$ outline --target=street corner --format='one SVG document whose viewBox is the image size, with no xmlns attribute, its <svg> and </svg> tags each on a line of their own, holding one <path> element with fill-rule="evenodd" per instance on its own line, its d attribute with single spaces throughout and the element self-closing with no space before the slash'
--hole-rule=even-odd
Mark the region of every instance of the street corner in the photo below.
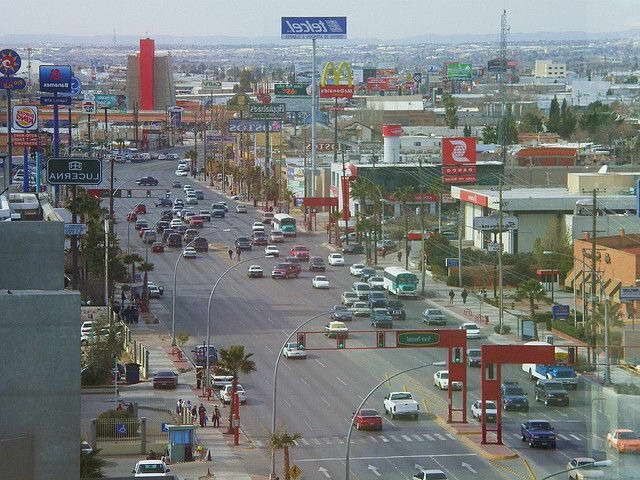
<svg viewBox="0 0 640 480">
<path fill-rule="evenodd" d="M 509 460 L 519 458 L 519 454 L 510 448 L 504 445 L 482 444 L 481 430 L 479 425 L 468 424 L 455 424 L 447 423 L 443 417 L 438 416 L 435 422 L 458 437 L 459 441 L 485 459 L 491 461 Z"/>
</svg>

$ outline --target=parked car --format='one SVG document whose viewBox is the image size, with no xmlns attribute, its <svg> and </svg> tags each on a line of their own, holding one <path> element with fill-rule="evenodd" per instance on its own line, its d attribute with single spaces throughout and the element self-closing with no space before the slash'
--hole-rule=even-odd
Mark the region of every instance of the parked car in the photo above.
<svg viewBox="0 0 640 480">
<path fill-rule="evenodd" d="M 433 377 L 434 379 L 434 386 L 442 390 L 447 390 L 449 385 L 449 374 L 448 370 L 440 370 L 435 372 Z M 462 390 L 462 381 L 452 381 L 451 386 L 452 390 Z"/>
<path fill-rule="evenodd" d="M 138 215 L 147 213 L 147 209 L 145 204 L 141 203 L 139 203 L 134 207 L 133 212 L 137 214 Z"/>
<path fill-rule="evenodd" d="M 367 302 L 355 301 L 349 308 L 353 315 L 354 316 L 371 316 L 371 309 Z"/>
<path fill-rule="evenodd" d="M 204 210 L 200 210 L 198 214 L 204 221 L 210 222 L 212 217 L 211 211 L 206 209 Z"/>
<path fill-rule="evenodd" d="M 183 241 L 185 245 L 189 244 L 199 235 L 199 231 L 196 229 L 189 228 L 185 233 L 183 237 Z"/>
<path fill-rule="evenodd" d="M 156 240 L 156 232 L 155 232 L 151 230 L 145 230 L 142 236 L 143 242 L 143 243 L 148 244 L 153 244 Z"/>
<path fill-rule="evenodd" d="M 227 405 L 231 403 L 232 399 L 233 385 L 227 385 L 220 391 L 220 398 L 222 403 Z M 246 403 L 247 399 L 246 391 L 241 384 L 236 384 L 236 393 L 238 396 L 239 402 L 242 404 Z"/>
<path fill-rule="evenodd" d="M 136 463 L 135 467 L 132 471 L 134 478 L 154 478 L 168 477 L 168 473 L 170 472 L 170 468 L 161 460 L 141 460 Z"/>
<path fill-rule="evenodd" d="M 354 424 L 357 430 L 382 430 L 382 418 L 376 409 L 362 409 L 355 414 Z"/>
<path fill-rule="evenodd" d="M 182 248 L 182 235 L 179 233 L 175 232 L 168 235 L 166 243 L 170 247 Z"/>
<path fill-rule="evenodd" d="M 445 326 L 447 322 L 446 323 L 446 318 L 442 310 L 435 308 L 426 308 L 422 314 L 423 322 L 428 325 L 432 325 Z"/>
<path fill-rule="evenodd" d="M 263 232 L 254 232 L 252 235 L 252 245 L 255 246 L 263 246 L 267 245 L 268 241 L 268 236 Z"/>
<path fill-rule="evenodd" d="M 154 375 L 153 380 L 153 389 L 164 388 L 169 388 L 173 389 L 177 388 L 178 382 L 178 376 L 175 372 L 171 371 L 159 371 Z"/>
<path fill-rule="evenodd" d="M 201 190 L 195 190 L 195 195 L 198 200 L 203 200 L 205 199 L 204 194 L 205 193 Z"/>
<path fill-rule="evenodd" d="M 160 234 L 163 233 L 164 229 L 169 228 L 170 226 L 170 221 L 166 221 L 162 220 L 156 223 L 156 232 Z"/>
<path fill-rule="evenodd" d="M 346 291 L 348 292 L 343 292 L 341 299 L 343 305 L 347 307 L 351 307 L 357 300 L 358 302 L 358 298 L 357 294 L 351 291 Z"/>
<path fill-rule="evenodd" d="M 174 204 L 173 203 L 169 198 L 160 198 L 155 202 L 155 206 L 158 207 L 170 207 Z"/>
<path fill-rule="evenodd" d="M 135 223 L 135 227 L 134 225 L 135 230 L 139 230 L 138 231 L 143 228 L 148 228 L 148 224 L 147 221 L 143 220 L 137 220 Z"/>
<path fill-rule="evenodd" d="M 263 269 L 260 265 L 250 265 L 248 269 L 247 274 L 249 278 L 262 278 L 264 274 Z"/>
</svg>

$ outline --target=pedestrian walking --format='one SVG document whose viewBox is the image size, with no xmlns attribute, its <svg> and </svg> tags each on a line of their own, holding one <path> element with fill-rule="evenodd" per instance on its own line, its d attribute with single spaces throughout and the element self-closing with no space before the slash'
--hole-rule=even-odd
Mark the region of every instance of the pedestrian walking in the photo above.
<svg viewBox="0 0 640 480">
<path fill-rule="evenodd" d="M 212 416 L 213 427 L 217 427 L 216 428 L 220 426 L 220 417 L 221 415 L 217 405 L 215 407 L 214 405 L 214 410 Z"/>
<path fill-rule="evenodd" d="M 482 288 L 480 292 L 483 297 L 484 301 L 486 301 L 487 297 L 487 292 L 485 288 Z"/>
<path fill-rule="evenodd" d="M 397 258 L 398 262 L 401 262 L 402 260 L 402 251 L 400 250 L 398 250 L 397 254 Z"/>
<path fill-rule="evenodd" d="M 189 399 L 186 403 L 186 407 L 189 412 L 191 411 L 192 407 L 192 405 L 190 400 Z"/>
<path fill-rule="evenodd" d="M 198 409 L 199 418 L 200 426 L 203 427 L 205 426 L 206 409 L 201 403 Z"/>
<path fill-rule="evenodd" d="M 191 422 L 194 426 L 196 423 L 198 412 L 196 406 L 194 405 L 191 410 Z"/>
<path fill-rule="evenodd" d="M 233 251 L 230 247 L 228 250 L 228 254 L 231 261 L 233 258 Z"/>
<path fill-rule="evenodd" d="M 236 250 L 236 256 L 238 261 L 240 261 L 241 251 L 240 247 L 237 247 Z"/>
<path fill-rule="evenodd" d="M 451 289 L 449 292 L 450 303 L 448 304 L 453 305 L 455 294 L 455 292 Z"/>
<path fill-rule="evenodd" d="M 179 415 L 181 414 L 183 406 L 183 403 L 182 399 L 179 399 L 176 403 L 176 414 Z"/>
<path fill-rule="evenodd" d="M 462 297 L 463 304 L 466 304 L 466 300 L 468 296 L 468 292 L 465 287 L 461 293 L 461 297 Z"/>
</svg>

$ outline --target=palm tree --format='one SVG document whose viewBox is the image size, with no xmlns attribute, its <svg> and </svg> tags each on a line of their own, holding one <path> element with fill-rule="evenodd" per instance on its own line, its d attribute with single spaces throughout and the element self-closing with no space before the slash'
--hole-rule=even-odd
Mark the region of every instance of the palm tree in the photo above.
<svg viewBox="0 0 640 480">
<path fill-rule="evenodd" d="M 88 479 L 86 480 L 101 479 L 105 477 L 101 469 L 106 465 L 106 461 L 102 458 L 97 456 L 101 450 L 95 449 L 89 453 L 81 453 L 80 460 L 80 476 L 81 480 Z"/>
<path fill-rule="evenodd" d="M 529 301 L 530 315 L 531 319 L 534 323 L 534 334 L 537 339 L 537 328 L 535 318 L 536 302 L 543 300 L 547 294 L 542 285 L 538 280 L 532 278 L 527 280 L 519 285 L 515 294 L 515 298 L 518 302 L 525 299 Z M 502 332 L 502 324 L 499 325 L 500 332 Z"/>
<path fill-rule="evenodd" d="M 331 243 L 331 236 L 332 238 L 331 232 L 334 228 L 335 235 L 334 239 L 336 244 L 339 244 L 339 221 L 341 218 L 341 213 L 336 211 L 329 213 L 329 226 L 328 230 L 329 238 L 329 243 Z"/>
<path fill-rule="evenodd" d="M 284 430 L 283 432 L 277 432 L 271 435 L 270 440 L 270 445 L 273 450 L 283 450 L 283 472 L 284 480 L 290 480 L 290 464 L 289 449 L 292 445 L 303 436 L 299 433 L 290 434 Z"/>
<path fill-rule="evenodd" d="M 144 314 L 149 311 L 149 306 L 148 283 L 148 272 L 153 271 L 155 266 L 152 263 L 144 262 L 140 264 L 139 269 L 140 271 L 144 272 L 143 287 L 143 296 L 141 310 Z"/>
<path fill-rule="evenodd" d="M 239 374 L 245 375 L 255 371 L 256 367 L 255 363 L 251 358 L 254 353 L 245 353 L 245 347 L 241 345 L 232 345 L 227 349 L 221 348 L 219 354 L 218 367 L 227 372 L 233 377 L 232 386 L 232 399 L 235 397 Z M 228 432 L 231 433 L 232 431 L 233 408 L 230 408 L 229 417 L 229 427 Z"/>
<path fill-rule="evenodd" d="M 401 203 L 401 213 L 404 217 L 404 224 L 405 254 L 405 269 L 408 269 L 408 237 L 409 219 L 406 210 L 406 206 L 410 201 L 415 200 L 415 195 L 413 186 L 408 185 L 397 188 L 394 193 L 395 200 Z"/>
<path fill-rule="evenodd" d="M 131 281 L 134 282 L 135 280 L 135 273 L 136 263 L 140 263 L 144 260 L 140 255 L 136 254 L 127 254 L 122 257 L 123 264 L 127 265 L 131 265 Z"/>
</svg>

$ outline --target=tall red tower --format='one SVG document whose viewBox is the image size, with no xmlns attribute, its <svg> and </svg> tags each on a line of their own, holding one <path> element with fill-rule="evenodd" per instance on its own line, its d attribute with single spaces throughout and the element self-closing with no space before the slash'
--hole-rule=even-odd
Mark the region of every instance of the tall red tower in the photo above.
<svg viewBox="0 0 640 480">
<path fill-rule="evenodd" d="M 140 110 L 154 110 L 154 95 L 153 91 L 154 83 L 154 70 L 155 44 L 153 39 L 145 38 L 147 39 L 140 39 L 139 63 L 139 86 Z"/>
</svg>

